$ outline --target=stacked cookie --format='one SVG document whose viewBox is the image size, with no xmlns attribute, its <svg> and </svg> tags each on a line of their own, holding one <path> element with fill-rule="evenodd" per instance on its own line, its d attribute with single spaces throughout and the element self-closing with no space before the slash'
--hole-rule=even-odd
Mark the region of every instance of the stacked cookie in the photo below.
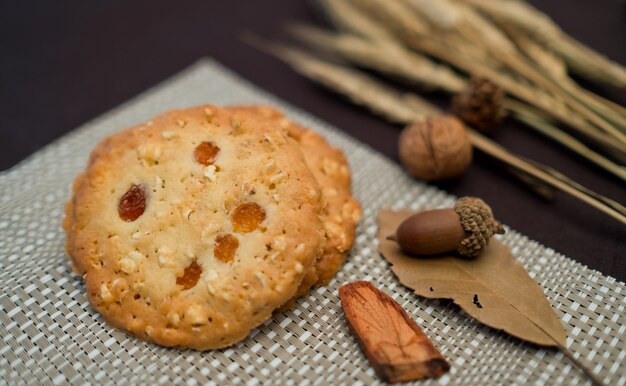
<svg viewBox="0 0 626 386">
<path fill-rule="evenodd" d="M 67 235 L 66 248 L 76 271 L 84 276 L 89 301 L 112 325 L 130 332 L 143 339 L 167 346 L 187 347 L 203 350 L 228 346 L 244 338 L 250 330 L 271 316 L 274 311 L 286 309 L 313 286 L 327 284 L 340 267 L 353 242 L 356 223 L 360 217 L 360 207 L 350 194 L 350 173 L 344 155 L 313 132 L 297 125 L 272 108 L 252 106 L 224 108 L 208 105 L 165 113 L 147 123 L 108 137 L 93 150 L 86 171 L 76 178 L 63 225 Z"/>
</svg>

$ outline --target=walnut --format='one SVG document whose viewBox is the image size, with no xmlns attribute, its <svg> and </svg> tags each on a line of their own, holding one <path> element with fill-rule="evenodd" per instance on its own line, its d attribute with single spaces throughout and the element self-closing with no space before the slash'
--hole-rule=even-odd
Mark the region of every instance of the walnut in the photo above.
<svg viewBox="0 0 626 386">
<path fill-rule="evenodd" d="M 491 82 L 487 79 L 473 76 L 466 90 L 454 96 L 452 103 L 452 109 L 453 113 L 470 126 L 482 132 L 489 133 L 507 115 L 503 105 L 504 91 L 499 87 Z"/>
<path fill-rule="evenodd" d="M 420 179 L 427 181 L 444 180 L 459 176 L 469 165 L 472 159 L 472 147 L 466 130 L 462 123 L 453 116 L 444 115 L 430 117 L 425 120 L 407 126 L 399 137 L 399 153 L 400 159 L 410 174 Z"/>
</svg>

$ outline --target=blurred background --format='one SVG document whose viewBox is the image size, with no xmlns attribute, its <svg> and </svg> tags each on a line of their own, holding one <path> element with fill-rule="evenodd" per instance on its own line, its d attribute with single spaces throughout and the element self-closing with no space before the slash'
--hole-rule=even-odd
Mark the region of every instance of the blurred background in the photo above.
<svg viewBox="0 0 626 386">
<path fill-rule="evenodd" d="M 241 0 L 185 1 L 140 0 L 34 1 L 4 1 L 0 3 L 0 170 L 6 170 L 55 139 L 122 103 L 178 72 L 204 56 L 212 57 L 264 89 L 333 124 L 397 161 L 396 144 L 400 128 L 367 114 L 291 71 L 287 66 L 242 42 L 241 36 L 245 31 L 274 39 L 287 39 L 281 27 L 288 21 L 322 22 L 311 1 L 298 0 L 246 1 Z M 551 204 L 530 192 L 508 175 L 479 157 L 462 179 L 438 186 L 456 195 L 477 195 L 492 203 L 495 213 L 507 224 L 527 235 L 607 274 L 626 280 L 626 231 L 618 223 L 562 194 Z M 626 64 L 626 8 L 624 2 L 615 0 L 530 0 L 533 4 L 557 21 L 565 31 L 618 62 Z M 493 137 L 495 141 L 520 154 L 554 167 L 599 193 L 626 204 L 626 188 L 613 177 L 515 122 L 507 121 Z M 584 84 L 590 89 L 625 106 L 626 94 L 615 89 Z M 445 106 L 449 97 L 435 94 L 428 98 Z"/>
</svg>

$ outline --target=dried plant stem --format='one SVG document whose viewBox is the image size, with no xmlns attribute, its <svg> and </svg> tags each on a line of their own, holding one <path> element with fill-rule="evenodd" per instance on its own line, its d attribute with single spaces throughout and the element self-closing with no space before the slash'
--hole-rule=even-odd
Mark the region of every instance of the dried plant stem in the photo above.
<svg viewBox="0 0 626 386">
<path fill-rule="evenodd" d="M 528 103 L 537 107 L 546 113 L 556 118 L 600 146 L 608 153 L 622 162 L 626 162 L 626 152 L 623 145 L 615 143 L 614 139 L 603 132 L 598 131 L 595 127 L 580 118 L 568 108 L 541 91 L 519 82 L 504 74 L 483 66 L 476 62 L 468 61 L 451 50 L 443 49 L 439 46 L 425 40 L 412 39 L 406 43 L 411 46 L 449 63 L 469 73 L 476 74 L 489 79 L 512 95 Z"/>
<path fill-rule="evenodd" d="M 393 23 L 397 29 L 404 31 L 411 36 L 425 36 L 433 32 L 429 25 L 420 17 L 413 12 L 404 2 L 398 1 L 374 0 L 351 0 L 351 3 L 362 9 L 366 9 L 368 13 L 375 12 L 378 19 L 386 23 Z"/>
<path fill-rule="evenodd" d="M 452 47 L 441 41 L 435 41 L 436 33 L 426 39 L 421 39 L 419 33 L 414 30 L 405 30 L 398 32 L 397 27 L 392 31 L 385 30 L 385 26 L 380 23 L 367 12 L 376 12 L 379 7 L 383 9 L 381 18 L 388 20 L 396 27 L 402 24 L 394 23 L 392 18 L 397 16 L 397 9 L 387 10 L 388 5 L 394 1 L 374 0 L 323 0 L 323 4 L 331 3 L 336 6 L 326 6 L 327 11 L 340 28 L 367 38 L 378 43 L 400 45 L 392 33 L 400 33 L 405 44 L 412 48 L 446 62 L 466 72 L 486 77 L 504 89 L 510 94 L 525 101 L 566 124 L 569 128 L 586 137 L 608 154 L 622 163 L 626 163 L 626 147 L 611 136 L 601 131 L 574 112 L 561 101 L 535 87 L 520 81 L 498 70 L 494 66 L 485 64 L 477 60 L 472 60 L 457 50 L 458 44 Z"/>
<path fill-rule="evenodd" d="M 348 97 L 353 103 L 371 108 L 376 113 L 396 123 L 418 121 L 424 119 L 426 115 L 407 103 L 396 103 L 397 99 L 401 99 L 397 92 L 380 83 L 368 82 L 368 78 L 364 75 L 345 67 L 331 64 L 320 60 L 315 60 L 310 56 L 298 50 L 284 46 L 276 45 L 268 45 L 266 50 L 272 54 L 291 64 L 295 70 L 311 79 L 315 79 L 330 89 Z M 245 38 L 251 44 L 257 47 L 264 45 L 250 37 Z M 371 102 L 378 99 L 378 103 Z"/>
<path fill-rule="evenodd" d="M 561 87 L 576 95 L 579 100 L 600 115 L 606 118 L 607 121 L 615 126 L 622 134 L 626 133 L 626 115 L 623 111 L 623 107 L 617 105 L 581 87 L 570 78 L 568 77 L 559 80 Z"/>
<path fill-rule="evenodd" d="M 576 183 L 572 180 L 566 177 L 550 168 L 543 166 L 538 167 L 538 163 L 528 161 L 513 155 L 507 150 L 474 131 L 470 131 L 470 136 L 474 146 L 508 165 L 528 174 L 580 200 L 614 218 L 624 224 L 626 224 L 626 209 L 618 203 L 605 197 L 596 194 Z"/>
<path fill-rule="evenodd" d="M 626 107 L 620 105 L 588 90 L 580 87 L 582 93 L 585 93 L 589 98 L 594 99 L 599 103 L 614 111 L 622 117 L 626 117 Z"/>
<path fill-rule="evenodd" d="M 514 100 L 508 99 L 504 101 L 507 109 L 512 112 L 517 119 L 525 123 L 530 127 L 573 151 L 626 182 L 626 169 L 613 162 L 589 148 L 583 143 L 553 126 L 545 119 L 541 117 L 539 112 L 535 111 L 529 106 Z"/>
<path fill-rule="evenodd" d="M 626 135 L 623 130 L 624 126 L 624 118 L 611 109 L 606 109 L 590 98 L 571 82 L 567 82 L 566 67 L 561 59 L 553 55 L 549 56 L 541 46 L 532 42 L 523 35 L 521 41 L 525 48 L 530 49 L 535 59 L 540 55 L 545 65 L 548 59 L 550 71 L 540 71 L 530 58 L 521 54 L 511 39 L 518 38 L 517 42 L 519 47 L 520 37 L 515 30 L 511 31 L 506 30 L 502 31 L 464 2 L 443 0 L 430 1 L 414 0 L 401 0 L 410 2 L 418 12 L 433 9 L 433 4 L 446 5 L 440 12 L 459 13 L 465 17 L 456 17 L 461 20 L 453 25 L 455 30 L 465 41 L 464 46 L 475 46 L 477 50 L 483 50 L 493 55 L 503 64 L 507 65 L 512 71 L 520 74 L 552 94 L 562 99 L 574 109 L 582 114 L 590 121 L 626 145 Z M 438 17 L 429 17 L 429 22 L 437 22 Z M 616 124 L 621 127 L 617 128 L 611 124 Z M 508 37 L 504 32 L 509 32 Z"/>
<path fill-rule="evenodd" d="M 510 174 L 518 179 L 523 183 L 531 190 L 546 201 L 553 201 L 556 195 L 557 189 L 538 180 L 531 176 L 517 170 L 511 167 L 504 167 Z"/>
<path fill-rule="evenodd" d="M 460 92 L 466 87 L 467 81 L 462 76 L 451 73 L 454 80 L 452 83 L 432 72 L 431 67 L 437 65 L 424 57 L 418 56 L 419 60 L 414 60 L 413 53 L 401 47 L 392 47 L 347 34 L 337 34 L 314 27 L 299 24 L 290 26 L 289 30 L 294 36 L 317 49 L 340 56 L 355 64 L 395 77 L 399 77 L 428 88 L 440 89 L 453 94 Z M 590 149 L 581 142 L 550 124 L 547 119 L 541 117 L 541 113 L 522 103 L 508 98 L 505 102 L 505 107 L 514 112 L 513 116 L 539 132 L 589 160 L 609 172 L 626 181 L 626 171 L 618 165 L 596 152 Z M 424 106 L 420 105 L 417 110 L 424 111 Z M 430 76 L 424 77 L 424 72 Z"/>
<path fill-rule="evenodd" d="M 410 94 L 401 94 L 385 85 L 355 70 L 338 65 L 322 61 L 297 49 L 285 46 L 263 44 L 248 38 L 250 43 L 285 61 L 301 74 L 347 97 L 355 103 L 365 107 L 395 123 L 409 124 L 423 119 L 430 114 L 441 111 L 416 95 Z M 590 191 L 571 180 L 555 170 L 537 163 L 532 163 L 512 153 L 469 128 L 471 143 L 478 149 L 519 172 L 524 173 L 550 186 L 558 189 L 584 202 L 621 222 L 626 225 L 626 209 L 618 203 Z M 418 105 L 426 106 L 426 111 L 416 111 Z M 408 103 L 407 98 L 418 101 L 420 104 Z"/>
<path fill-rule="evenodd" d="M 540 68 L 549 73 L 554 79 L 562 79 L 567 77 L 567 67 L 563 60 L 558 56 L 527 36 L 526 34 L 512 33 L 507 30 L 509 32 L 508 36 L 512 39 L 519 49 L 522 52 Z"/>
<path fill-rule="evenodd" d="M 393 46 L 400 46 L 390 32 L 378 23 L 373 21 L 366 15 L 359 11 L 351 4 L 350 0 L 319 0 L 319 3 L 322 7 L 325 13 L 331 20 L 333 24 L 341 31 L 348 31 L 354 34 L 375 42 Z"/>
<path fill-rule="evenodd" d="M 612 61 L 583 45 L 568 35 L 556 24 L 544 14 L 523 1 L 515 0 L 464 0 L 464 2 L 472 5 L 501 25 L 518 29 L 523 34 L 530 36 L 538 42 L 552 50 L 564 59 L 569 68 L 590 80 L 604 83 L 619 87 L 626 88 L 626 67 Z"/>
<path fill-rule="evenodd" d="M 550 77 L 579 98 L 588 106 L 605 117 L 612 123 L 619 126 L 622 131 L 626 128 L 626 109 L 587 90 L 581 87 L 569 77 L 567 70 L 567 66 L 561 58 L 538 43 L 516 29 L 508 29 L 508 34 L 514 41 L 518 47 L 532 62 L 547 73 Z"/>
<path fill-rule="evenodd" d="M 608 122 L 582 102 L 575 89 L 562 87 L 556 82 L 527 63 L 506 35 L 470 7 L 461 2 L 442 0 L 434 2 L 415 0 L 411 1 L 407 0 L 388 1 L 382 0 L 355 0 L 361 7 L 377 17 L 388 21 L 387 25 L 402 39 L 417 40 L 423 39 L 433 43 L 433 35 L 439 37 L 435 45 L 447 44 L 466 54 L 467 50 L 474 53 L 473 61 L 486 65 L 485 58 L 494 55 L 501 64 L 518 73 L 560 99 L 577 111 L 589 121 L 626 146 L 626 135 Z M 435 29 L 428 35 L 424 35 L 424 25 Z M 411 28 L 410 23 L 418 23 L 420 28 Z M 450 16 L 447 20 L 442 14 Z"/>
<path fill-rule="evenodd" d="M 372 42 L 354 35 L 342 34 L 337 34 L 318 28 L 301 24 L 293 24 L 287 28 L 291 34 L 312 47 L 340 56 L 359 66 L 370 68 L 385 74 L 400 77 L 408 82 L 418 84 L 422 87 L 431 88 L 433 84 L 438 88 L 458 92 L 462 90 L 466 85 L 465 79 L 444 65 L 437 64 L 425 57 L 414 52 L 410 52 L 400 47 Z"/>
<path fill-rule="evenodd" d="M 488 53 L 497 55 L 500 62 L 564 101 L 566 109 L 570 105 L 590 122 L 608 134 L 607 141 L 613 143 L 617 140 L 618 144 L 626 145 L 626 136 L 588 108 L 573 95 L 534 69 L 513 52 L 508 44 L 489 44 L 488 39 L 483 39 L 487 46 L 482 48 L 468 42 L 460 33 L 456 42 L 449 37 L 453 34 L 447 34 L 444 38 L 436 40 L 436 34 L 426 35 L 423 26 L 428 23 L 401 2 L 380 0 L 355 0 L 355 2 L 373 17 L 386 21 L 386 25 L 407 45 L 446 61 L 461 69 L 472 73 L 491 72 L 491 76 L 486 76 L 495 82 L 493 72 L 501 78 L 511 78 L 500 71 L 496 70 L 490 65 L 486 65 L 482 59 Z M 471 28 L 467 28 L 462 32 L 470 35 L 470 40 L 481 39 L 481 35 Z M 468 58 L 466 52 L 470 47 L 474 47 L 472 57 Z M 587 133 L 597 132 L 597 128 L 593 126 L 588 126 Z M 521 87 L 508 88 L 500 85 L 512 93 Z M 454 55 L 458 59 L 450 62 L 450 55 L 457 51 Z M 412 28 L 410 23 L 417 23 L 420 28 Z M 533 103 L 532 99 L 526 98 L 526 102 Z M 463 54 L 459 54 L 460 49 L 466 50 Z M 509 41 L 503 38 L 498 41 Z M 515 83 L 508 81 L 509 86 Z M 407 17 L 408 12 L 413 17 Z"/>
<path fill-rule="evenodd" d="M 573 92 L 571 88 L 563 87 L 563 83 L 556 82 L 542 74 L 534 68 L 525 62 L 520 60 L 515 56 L 502 55 L 501 58 L 507 65 L 552 94 L 562 98 L 571 108 L 585 116 L 587 120 L 591 122 L 625 146 L 626 146 L 626 135 L 597 114 L 587 106 L 581 102 L 580 98 Z"/>
</svg>

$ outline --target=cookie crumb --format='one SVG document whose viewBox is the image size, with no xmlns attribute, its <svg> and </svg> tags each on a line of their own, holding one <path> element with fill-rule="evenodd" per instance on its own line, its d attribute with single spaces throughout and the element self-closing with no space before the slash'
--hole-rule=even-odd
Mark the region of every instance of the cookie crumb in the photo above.
<svg viewBox="0 0 626 386">
<path fill-rule="evenodd" d="M 291 124 L 291 122 L 286 118 L 281 118 L 278 122 L 279 126 L 284 129 L 289 127 Z"/>
<path fill-rule="evenodd" d="M 268 173 L 275 165 L 275 161 L 272 159 L 270 159 L 263 165 L 262 170 L 264 173 Z"/>
<path fill-rule="evenodd" d="M 260 272 L 255 272 L 254 277 L 260 282 L 261 286 L 261 287 L 265 287 L 266 282 L 266 278 L 264 274 Z"/>
<path fill-rule="evenodd" d="M 173 312 L 168 313 L 167 317 L 169 322 L 175 327 L 179 326 L 181 320 L 180 316 L 177 312 Z"/>
<path fill-rule="evenodd" d="M 210 165 L 206 167 L 204 171 L 204 176 L 208 178 L 210 182 L 216 182 L 217 178 L 216 167 L 215 165 Z"/>
<path fill-rule="evenodd" d="M 211 295 L 215 295 L 216 292 L 212 284 L 208 282 L 206 282 L 206 286 L 208 291 Z"/>
<path fill-rule="evenodd" d="M 191 213 L 195 212 L 193 210 L 189 208 L 184 208 L 181 213 L 183 218 L 187 220 L 191 219 L 190 218 Z"/>
<path fill-rule="evenodd" d="M 244 193 L 249 195 L 253 195 L 257 192 L 256 191 L 253 185 L 248 182 L 246 182 L 242 185 L 241 189 Z"/>
<path fill-rule="evenodd" d="M 100 296 L 102 300 L 106 303 L 112 302 L 113 300 L 113 296 L 106 283 L 103 283 L 100 287 Z"/>
<path fill-rule="evenodd" d="M 328 197 L 334 197 L 338 196 L 338 191 L 334 188 L 328 188 L 324 189 L 324 195 Z"/>
<path fill-rule="evenodd" d="M 205 325 L 208 321 L 206 313 L 202 306 L 195 304 L 193 304 L 185 311 L 184 316 L 185 321 L 189 323 L 194 326 L 198 326 Z"/>
<path fill-rule="evenodd" d="M 240 119 L 236 116 L 232 116 L 230 120 L 230 124 L 232 129 L 233 129 L 233 134 L 240 134 L 240 132 L 242 128 L 242 123 Z"/>
<path fill-rule="evenodd" d="M 172 252 L 169 248 L 165 247 L 161 247 L 157 250 L 159 266 L 162 267 L 172 266 L 174 258 Z"/>
<path fill-rule="evenodd" d="M 126 257 L 122 258 L 118 261 L 118 266 L 121 271 L 127 274 L 129 274 L 134 273 L 136 268 L 136 264 L 134 260 L 130 258 Z"/>
<path fill-rule="evenodd" d="M 279 236 L 275 238 L 272 243 L 272 248 L 276 250 L 277 251 L 283 251 L 286 249 L 287 245 L 286 241 L 284 236 Z"/>
<path fill-rule="evenodd" d="M 156 176 L 155 179 L 155 187 L 158 188 L 165 188 L 165 182 L 160 176 Z"/>
<path fill-rule="evenodd" d="M 212 282 L 219 276 L 215 270 L 212 269 L 207 271 L 203 278 L 203 280 L 205 283 L 207 290 L 211 295 L 215 295 L 216 292 Z"/>
<path fill-rule="evenodd" d="M 271 177 L 270 178 L 270 183 L 275 184 L 279 183 L 286 179 L 287 175 L 284 172 L 280 171 Z"/>
<path fill-rule="evenodd" d="M 332 175 L 336 174 L 339 168 L 339 163 L 333 160 L 328 158 L 324 158 L 322 162 L 322 169 L 325 175 Z"/>
</svg>

